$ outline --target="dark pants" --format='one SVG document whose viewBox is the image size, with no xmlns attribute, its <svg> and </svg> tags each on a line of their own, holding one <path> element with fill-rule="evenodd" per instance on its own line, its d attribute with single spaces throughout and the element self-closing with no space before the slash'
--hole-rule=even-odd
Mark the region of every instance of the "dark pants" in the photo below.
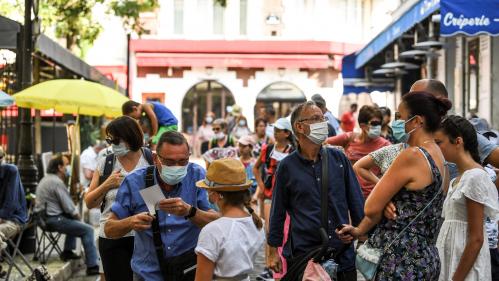
<svg viewBox="0 0 499 281">
<path fill-rule="evenodd" d="M 118 239 L 108 239 L 99 237 L 99 251 L 104 272 L 107 281 L 133 281 L 133 272 L 131 268 L 131 260 L 134 248 L 134 237 L 125 237 Z"/>
<path fill-rule="evenodd" d="M 499 280 L 499 248 L 495 248 L 497 249 L 490 249 L 491 264 L 492 280 Z"/>
<path fill-rule="evenodd" d="M 340 281 L 357 281 L 357 271 L 355 270 L 351 270 L 353 271 L 347 271 L 337 272 L 337 280 Z M 287 259 L 287 265 L 288 271 L 294 264 L 294 263 L 299 261 L 303 256 L 299 256 L 292 259 Z M 303 276 L 303 272 L 299 275 Z"/>
</svg>

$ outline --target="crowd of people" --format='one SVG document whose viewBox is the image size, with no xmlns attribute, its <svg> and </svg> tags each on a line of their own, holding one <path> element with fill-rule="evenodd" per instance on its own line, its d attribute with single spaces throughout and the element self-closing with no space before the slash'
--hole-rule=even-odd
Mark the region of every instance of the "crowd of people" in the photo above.
<svg viewBox="0 0 499 281">
<path fill-rule="evenodd" d="M 266 267 L 256 280 L 305 280 L 314 280 L 314 274 L 323 270 L 335 280 L 357 280 L 357 269 L 371 280 L 499 280 L 498 226 L 499 214 L 498 180 L 499 156 L 498 135 L 487 127 L 486 121 L 475 116 L 471 120 L 447 113 L 452 109 L 445 86 L 437 80 L 418 80 L 402 98 L 393 121 L 390 109 L 373 105 L 353 105 L 338 121 L 329 110 L 322 95 L 314 95 L 310 100 L 295 107 L 289 117 L 277 118 L 274 109 L 268 109 L 264 118 L 257 118 L 251 131 L 240 107 L 234 106 L 229 118 L 217 118 L 212 112 L 206 115 L 196 135 L 197 142 L 192 146 L 184 135 L 177 131 L 177 118 L 161 103 L 140 104 L 131 101 L 123 105 L 123 115 L 107 124 L 105 139 L 112 153 L 102 141 L 84 150 L 81 157 L 81 181 L 87 188 L 83 201 L 88 209 L 100 208 L 99 234 L 96 242 L 92 227 L 82 221 L 66 187 L 69 159 L 61 154 L 50 160 L 45 176 L 37 186 L 35 212 L 43 212 L 52 230 L 66 234 L 62 260 L 81 258 L 74 252 L 76 237 L 82 238 L 87 275 L 101 274 L 101 280 L 250 280 L 257 253 L 264 249 Z M 0 243 L 13 236 L 26 221 L 26 206 L 7 204 L 10 200 L 18 203 L 24 195 L 15 166 L 1 164 L 0 180 L 12 173 L 12 179 L 3 189 L 12 191 L 0 197 Z M 151 205 L 144 195 L 145 190 L 158 190 L 158 201 Z M 190 161 L 192 153 L 202 155 L 205 167 Z M 370 272 L 362 265 L 369 263 Z"/>
</svg>

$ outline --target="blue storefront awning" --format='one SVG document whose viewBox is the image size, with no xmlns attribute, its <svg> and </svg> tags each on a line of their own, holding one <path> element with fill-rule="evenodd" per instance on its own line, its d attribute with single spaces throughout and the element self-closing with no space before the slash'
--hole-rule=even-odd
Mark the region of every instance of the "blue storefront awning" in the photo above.
<svg viewBox="0 0 499 281">
<path fill-rule="evenodd" d="M 470 35 L 487 34 L 492 36 L 499 35 L 499 0 L 475 0 L 471 1 L 467 0 L 441 0 L 441 23 L 440 32 L 442 36 L 450 36 L 460 34 Z"/>
<path fill-rule="evenodd" d="M 355 65 L 358 69 L 363 66 L 371 59 L 394 41 L 405 32 L 412 28 L 416 24 L 423 20 L 440 8 L 440 0 L 421 0 L 413 6 L 404 14 L 394 21 L 384 30 L 379 34 L 361 50 L 358 52 Z"/>
<path fill-rule="evenodd" d="M 364 93 L 369 93 L 374 91 L 378 91 L 382 92 L 387 91 L 393 91 L 393 84 L 391 80 L 384 79 L 367 82 L 365 75 L 365 71 L 364 67 L 358 68 L 355 67 L 355 63 L 358 56 L 354 53 L 342 57 L 342 66 L 343 90 L 343 94 L 346 95 L 353 93 L 357 94 Z M 359 86 L 361 85 L 365 85 L 369 83 L 369 86 Z"/>
</svg>

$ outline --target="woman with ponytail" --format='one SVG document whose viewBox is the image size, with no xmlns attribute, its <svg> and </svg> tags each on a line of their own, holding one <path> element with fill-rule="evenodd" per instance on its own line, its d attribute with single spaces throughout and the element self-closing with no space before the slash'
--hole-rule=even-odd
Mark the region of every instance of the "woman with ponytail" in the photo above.
<svg viewBox="0 0 499 281">
<path fill-rule="evenodd" d="M 448 116 L 442 123 L 440 130 L 435 135 L 435 140 L 440 147 L 446 160 L 457 165 L 459 173 L 458 177 L 452 180 L 443 205 L 443 213 L 444 221 L 439 233 L 437 241 L 437 246 L 441 262 L 441 267 L 439 280 L 452 280 L 456 281 L 467 280 L 492 280 L 491 271 L 490 254 L 488 248 L 488 244 L 484 242 L 486 235 L 484 229 L 485 218 L 489 217 L 492 221 L 498 221 L 499 214 L 498 192 L 486 171 L 480 165 L 476 132 L 471 123 L 459 116 Z"/>
<path fill-rule="evenodd" d="M 206 178 L 196 184 L 200 188 L 207 189 L 210 202 L 219 206 L 222 217 L 206 225 L 201 231 L 195 251 L 198 255 L 195 281 L 223 280 L 250 281 L 249 274 L 254 270 L 254 261 L 257 253 L 261 248 L 264 242 L 263 222 L 251 207 L 251 197 L 249 189 L 251 181 L 247 180 L 244 165 L 236 159 L 226 158 L 213 161 L 208 168 Z"/>
</svg>

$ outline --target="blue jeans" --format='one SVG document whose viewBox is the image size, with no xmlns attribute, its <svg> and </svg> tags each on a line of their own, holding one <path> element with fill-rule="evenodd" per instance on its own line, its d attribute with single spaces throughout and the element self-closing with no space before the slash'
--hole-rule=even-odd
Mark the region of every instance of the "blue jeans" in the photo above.
<svg viewBox="0 0 499 281">
<path fill-rule="evenodd" d="M 97 260 L 97 254 L 96 247 L 94 241 L 94 230 L 91 226 L 81 222 L 75 219 L 71 219 L 61 215 L 57 216 L 49 217 L 47 219 L 47 225 L 51 228 L 56 232 L 62 233 L 66 235 L 64 247 L 64 251 L 73 251 L 76 247 L 76 238 L 79 237 L 81 238 L 83 246 L 85 253 L 85 263 L 87 267 L 93 267 L 98 265 Z"/>
</svg>

